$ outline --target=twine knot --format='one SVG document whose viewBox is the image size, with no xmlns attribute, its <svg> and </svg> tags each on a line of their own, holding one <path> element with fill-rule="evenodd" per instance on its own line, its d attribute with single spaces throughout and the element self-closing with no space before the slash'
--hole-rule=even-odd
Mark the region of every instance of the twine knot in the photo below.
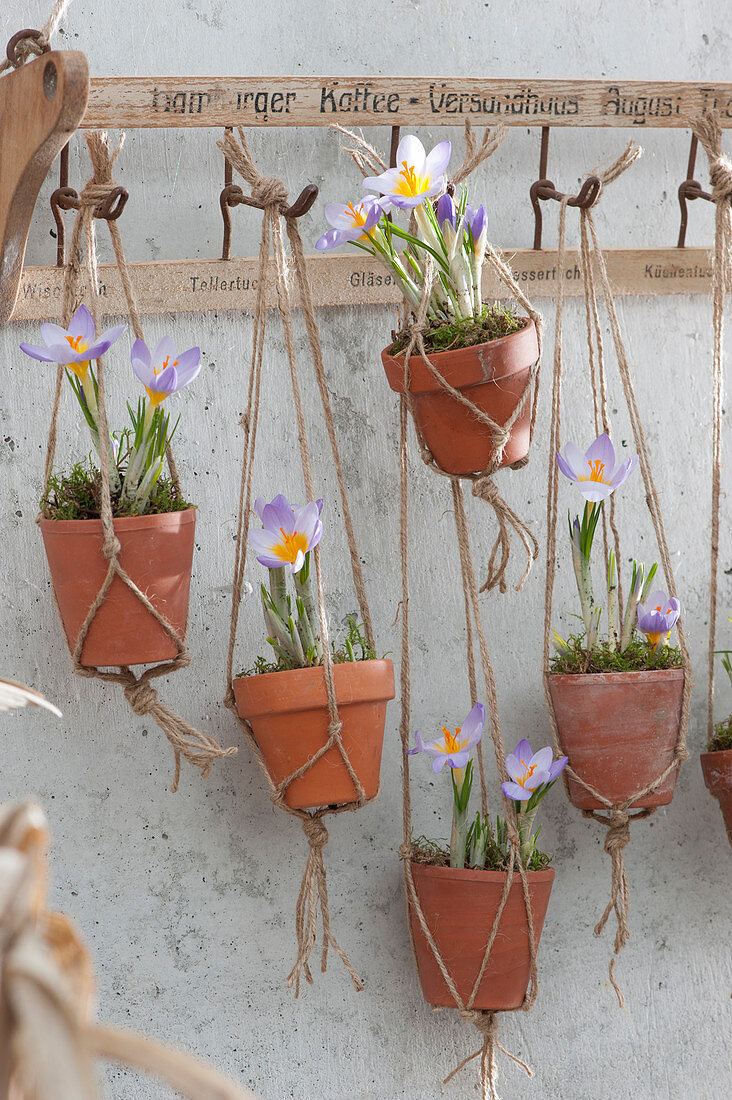
<svg viewBox="0 0 732 1100">
<path fill-rule="evenodd" d="M 117 186 L 111 180 L 104 182 L 97 179 L 93 179 L 86 184 L 79 195 L 79 202 L 81 206 L 96 207 L 111 199 L 116 196 Z"/>
<path fill-rule="evenodd" d="M 135 714 L 139 717 L 143 717 L 149 714 L 157 701 L 157 693 L 146 681 L 136 681 L 124 687 L 124 695 Z"/>
<path fill-rule="evenodd" d="M 410 351 L 414 346 L 419 337 L 424 337 L 428 330 L 429 326 L 426 319 L 419 318 L 415 318 L 407 330 L 410 342 Z"/>
<path fill-rule="evenodd" d="M 497 504 L 501 499 L 498 489 L 491 474 L 484 472 L 475 479 L 473 483 L 472 493 L 474 497 L 479 498 L 495 508 Z"/>
<path fill-rule="evenodd" d="M 314 817 L 306 817 L 303 821 L 303 830 L 308 840 L 310 847 L 315 850 L 321 850 L 327 844 L 329 837 L 328 830 L 320 818 Z"/>
<path fill-rule="evenodd" d="M 732 197 L 732 163 L 726 155 L 721 154 L 710 162 L 710 181 L 712 185 L 712 196 L 715 202 L 729 201 Z"/>
<path fill-rule="evenodd" d="M 264 207 L 278 207 L 287 203 L 288 193 L 283 181 L 275 177 L 267 177 L 261 176 L 251 185 L 252 197 Z"/>
<path fill-rule="evenodd" d="M 485 1011 L 473 1009 L 462 1009 L 460 1012 L 461 1018 L 474 1025 L 481 1033 L 486 1041 L 492 1039 L 494 1042 L 498 1033 L 498 1022 L 496 1014 L 490 1011 Z"/>
<path fill-rule="evenodd" d="M 113 532 L 105 537 L 102 548 L 102 552 L 107 560 L 111 560 L 117 557 L 121 550 L 121 544 Z"/>
<path fill-rule="evenodd" d="M 498 1038 L 498 1021 L 496 1012 L 462 1008 L 459 1013 L 463 1019 L 473 1024 L 482 1036 L 482 1044 L 480 1049 L 467 1057 L 444 1079 L 443 1084 L 447 1084 L 466 1066 L 476 1058 L 480 1058 L 482 1095 L 485 1100 L 499 1100 L 496 1088 L 497 1071 L 495 1053 L 497 1049 L 526 1071 L 528 1076 L 532 1077 L 533 1073 L 528 1064 L 502 1046 Z"/>
<path fill-rule="evenodd" d="M 630 818 L 627 810 L 616 808 L 611 810 L 604 846 L 604 850 L 612 857 L 616 858 L 621 855 L 623 850 L 630 841 Z"/>
<path fill-rule="evenodd" d="M 593 930 L 598 937 L 601 933 L 612 911 L 616 914 L 617 926 L 614 943 L 614 955 L 611 959 L 608 972 L 610 982 L 616 993 L 620 1007 L 624 1007 L 623 993 L 614 977 L 614 968 L 615 958 L 630 939 L 629 920 L 629 889 L 624 867 L 623 852 L 630 840 L 630 816 L 626 808 L 612 806 L 609 818 L 598 818 L 606 824 L 607 832 L 603 849 L 611 856 L 611 896 L 602 916 Z"/>
</svg>

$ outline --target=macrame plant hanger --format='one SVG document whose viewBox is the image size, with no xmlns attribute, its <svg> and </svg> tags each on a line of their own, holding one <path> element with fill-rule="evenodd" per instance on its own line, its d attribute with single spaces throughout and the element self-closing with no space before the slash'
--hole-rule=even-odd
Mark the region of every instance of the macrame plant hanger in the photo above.
<svg viewBox="0 0 732 1100">
<path fill-rule="evenodd" d="M 505 1049 L 498 1040 L 498 1012 L 477 1010 L 473 1006 L 501 927 L 501 922 L 515 876 L 519 875 L 527 922 L 530 960 L 529 987 L 519 1011 L 529 1011 L 538 996 L 537 953 L 535 922 L 526 870 L 521 859 L 514 803 L 502 796 L 510 849 L 509 864 L 499 905 L 486 942 L 484 954 L 469 998 L 462 998 L 420 904 L 411 867 L 412 841 L 409 744 L 411 737 L 411 694 L 408 501 L 409 493 L 409 419 L 414 424 L 421 459 L 444 476 L 426 452 L 414 420 L 409 384 L 411 356 L 420 355 L 449 392 L 454 392 L 427 357 L 423 340 L 434 269 L 428 264 L 422 298 L 410 325 L 404 365 L 404 391 L 400 399 L 400 539 L 402 599 L 400 740 L 402 748 L 403 797 L 403 839 L 400 850 L 405 880 L 408 929 L 415 950 L 409 913 L 413 911 L 461 1017 L 475 1026 L 483 1037 L 479 1050 L 462 1061 L 445 1079 L 445 1085 L 474 1058 L 479 1058 L 483 1100 L 499 1100 L 496 1088 L 496 1048 L 533 1075 L 528 1065 Z M 451 475 L 450 482 L 463 587 L 466 628 L 466 664 L 471 705 L 480 700 L 475 651 L 476 637 L 485 691 L 489 728 L 500 782 L 506 781 L 505 752 L 498 708 L 496 686 L 480 610 L 479 589 L 472 556 L 462 479 Z M 490 424 L 493 435 L 493 454 L 488 469 L 474 479 L 473 493 L 493 504 L 501 530 L 490 560 L 489 579 L 480 591 L 499 585 L 505 591 L 505 571 L 508 558 L 509 540 L 504 511 L 506 502 L 497 503 L 484 488 L 492 483 L 513 419 L 507 425 Z M 489 245 L 485 257 L 511 295 L 519 301 L 536 324 L 540 350 L 543 321 L 512 278 L 510 269 L 498 252 Z M 485 135 L 479 150 L 468 122 L 466 126 L 466 160 L 450 185 L 453 189 L 496 148 L 505 134 Z M 483 750 L 479 742 L 477 755 L 482 813 L 489 812 Z M 523 405 L 533 385 L 534 399 L 531 421 L 532 435 L 537 411 L 539 361 L 518 404 Z M 528 555 L 525 573 L 517 588 L 523 585 L 535 555 L 521 536 Z M 500 547 L 503 559 L 495 570 L 494 563 Z M 363 155 L 364 142 L 359 138 L 356 153 Z M 405 320 L 409 318 L 409 305 L 404 302 Z M 380 158 L 371 164 L 384 167 Z M 480 419 L 488 419 L 476 409 Z"/>
<path fill-rule="evenodd" d="M 63 914 L 46 910 L 48 829 L 42 808 L 29 802 L 0 807 L 0 1096 L 14 1100 L 101 1100 L 95 1064 L 98 1059 L 108 1059 L 162 1079 L 189 1100 L 256 1100 L 253 1094 L 191 1056 L 164 1046 L 137 1033 L 99 1025 L 90 1017 L 95 983 L 90 956 L 73 922 Z"/>
<path fill-rule="evenodd" d="M 237 717 L 269 786 L 273 804 L 301 821 L 310 849 L 296 906 L 297 957 L 287 982 L 298 997 L 301 979 L 313 984 L 309 960 L 317 938 L 318 908 L 321 916 L 323 940 L 320 970 L 326 971 L 328 949 L 332 948 L 342 961 L 357 991 L 364 985 L 331 930 L 323 849 L 329 838 L 324 816 L 360 809 L 368 800 L 342 742 L 320 563 L 320 546 L 313 549 L 323 656 L 323 669 L 329 715 L 328 735 L 321 748 L 295 772 L 276 785 L 268 771 L 250 725 L 238 715 L 233 691 L 234 659 L 239 612 L 244 591 L 256 445 L 262 389 L 262 376 L 267 304 L 267 283 L 273 258 L 277 305 L 282 323 L 296 417 L 306 499 L 316 499 L 311 458 L 297 366 L 288 275 L 288 263 L 281 225 L 284 219 L 307 336 L 338 481 L 355 590 L 368 643 L 374 647 L 373 629 L 348 499 L 301 238 L 297 222 L 299 203 L 288 206 L 286 188 L 281 180 L 260 176 L 252 160 L 242 128 L 238 140 L 231 131 L 219 145 L 227 161 L 251 186 L 251 195 L 238 200 L 263 211 L 255 310 L 253 347 L 247 397 L 247 410 L 241 422 L 245 436 L 239 504 L 225 703 Z M 284 802 L 287 788 L 333 748 L 337 748 L 358 796 L 355 801 L 310 811 L 292 808 Z"/>
<path fill-rule="evenodd" d="M 589 365 L 596 431 L 610 434 L 604 345 L 599 312 L 598 289 L 604 300 L 645 491 L 668 592 L 675 592 L 674 576 L 650 462 L 649 452 L 633 385 L 630 366 L 620 328 L 604 256 L 598 239 L 593 212 L 603 188 L 598 188 L 593 205 L 580 209 L 580 264 L 584 285 Z M 628 924 L 629 892 L 622 854 L 630 839 L 630 823 L 653 815 L 655 808 L 642 808 L 631 814 L 633 804 L 657 789 L 688 757 L 686 738 L 692 682 L 688 649 L 682 623 L 678 622 L 678 636 L 683 659 L 684 683 L 679 731 L 671 763 L 654 781 L 624 802 L 613 804 L 567 765 L 562 776 L 567 793 L 569 777 L 606 807 L 608 814 L 585 808 L 583 816 L 597 820 L 607 828 L 604 847 L 612 862 L 611 898 L 594 931 L 599 936 L 614 910 L 617 922 L 613 956 L 609 965 L 609 977 L 622 1008 L 624 1000 L 613 973 L 615 958 L 631 937 Z M 556 717 L 549 688 L 553 595 L 556 572 L 557 526 L 559 474 L 555 457 L 561 448 L 561 389 L 563 369 L 562 323 L 563 319 L 563 281 L 560 277 L 556 311 L 551 423 L 548 468 L 547 531 L 544 643 L 544 687 L 556 752 L 562 752 Z M 603 187 L 618 178 L 643 152 L 631 141 L 622 155 L 608 168 L 597 173 Z M 615 518 L 615 497 L 610 495 L 607 522 L 603 511 L 603 539 L 607 561 L 609 525 L 618 563 L 622 562 L 619 534 Z M 557 268 L 561 274 L 564 270 L 567 195 L 560 201 Z M 622 590 L 618 582 L 619 606 L 623 606 Z"/>
<path fill-rule="evenodd" d="M 421 357 L 430 373 L 442 389 L 468 410 L 475 419 L 488 430 L 492 438 L 491 459 L 484 470 L 464 477 L 472 483 L 472 494 L 492 506 L 498 525 L 498 534 L 489 556 L 486 578 L 479 590 L 484 593 L 497 587 L 504 594 L 507 590 L 506 574 L 510 557 L 511 533 L 518 536 L 525 554 L 524 571 L 515 588 L 521 590 L 539 553 L 539 545 L 532 531 L 499 493 L 494 478 L 500 468 L 504 450 L 514 425 L 521 415 L 528 400 L 532 400 L 529 434 L 529 446 L 533 440 L 538 404 L 542 348 L 543 318 L 534 308 L 513 277 L 510 267 L 498 251 L 488 243 L 484 259 L 499 280 L 526 311 L 536 327 L 538 355 L 514 410 L 504 424 L 499 424 L 460 391 L 451 385 L 429 358 L 425 350 L 424 336 L 427 331 L 428 296 L 423 296 L 412 322 L 407 325 L 410 335 L 406 358 L 412 355 Z M 481 164 L 495 152 L 507 135 L 508 129 L 502 125 L 494 131 L 486 130 L 479 145 L 469 121 L 465 120 L 465 158 L 446 188 L 450 194 Z M 376 149 L 361 136 L 336 124 L 331 127 L 348 137 L 355 145 L 345 150 L 352 158 L 364 177 L 384 171 L 387 165 Z M 440 468 L 423 437 L 413 411 L 412 397 L 408 393 L 407 403 L 415 428 L 421 459 L 440 476 L 454 478 Z M 406 325 L 413 307 L 405 300 L 403 304 L 403 319 Z M 528 455 L 510 465 L 511 469 L 523 468 L 529 461 Z M 395 162 L 396 142 L 392 142 L 392 158 Z M 413 217 L 409 230 L 414 232 L 416 228 Z M 428 255 L 428 266 L 431 270 L 432 259 Z"/>
<path fill-rule="evenodd" d="M 126 698 L 135 714 L 141 717 L 149 715 L 163 730 L 174 751 L 175 769 L 171 790 L 178 790 L 181 757 L 200 770 L 204 778 L 208 776 L 215 760 L 236 753 L 235 746 L 223 750 L 212 737 L 197 730 L 163 704 L 151 683 L 155 678 L 168 675 L 190 663 L 185 637 L 179 634 L 136 585 L 119 561 L 121 545 L 115 534 L 111 503 L 108 448 L 100 448 L 102 552 L 108 563 L 105 578 L 75 639 L 66 638 L 76 675 L 122 684 Z M 67 327 L 76 308 L 85 299 L 99 332 L 98 285 L 95 218 L 106 219 L 127 305 L 131 325 L 137 339 L 143 336 L 117 221 L 126 200 L 126 190 L 115 183 L 111 171 L 124 139 L 110 155 L 106 132 L 92 131 L 86 134 L 94 174 L 79 195 L 64 277 L 63 300 L 63 323 Z M 123 582 L 161 626 L 179 651 L 171 661 L 152 666 L 137 677 L 126 665 L 115 671 L 81 665 L 81 654 L 90 627 L 116 576 Z M 64 384 L 64 366 L 58 365 L 44 471 L 44 495 L 47 494 L 55 456 L 61 400 Z M 105 368 L 102 357 L 97 362 L 99 434 L 101 440 L 109 438 L 105 398 Z M 178 476 L 172 453 L 168 447 L 167 458 L 171 479 L 179 490 Z"/>
<path fill-rule="evenodd" d="M 715 653 L 716 641 L 722 453 L 722 427 L 724 384 L 723 375 L 724 353 L 724 297 L 732 288 L 732 161 L 722 151 L 722 132 L 717 114 L 708 114 L 690 120 L 692 131 L 702 145 L 708 157 L 712 190 L 711 197 L 715 205 L 715 244 L 713 262 L 713 365 L 711 538 L 710 543 L 710 597 L 708 661 L 707 739 L 710 742 L 714 734 Z"/>
</svg>

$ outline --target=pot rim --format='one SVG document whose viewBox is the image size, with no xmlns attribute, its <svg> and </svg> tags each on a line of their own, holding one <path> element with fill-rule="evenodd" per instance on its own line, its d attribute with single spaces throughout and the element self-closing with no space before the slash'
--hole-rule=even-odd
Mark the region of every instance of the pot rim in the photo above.
<svg viewBox="0 0 732 1100">
<path fill-rule="evenodd" d="M 508 872 L 473 868 L 455 868 L 448 866 L 418 863 L 410 859 L 410 864 L 414 872 L 426 874 L 434 878 L 449 878 L 454 881 L 465 882 L 480 882 L 494 884 L 501 884 L 505 882 Z M 556 872 L 553 866 L 539 870 L 525 872 L 531 882 L 539 883 L 553 881 Z M 515 869 L 513 885 L 521 882 L 519 873 Z"/>
<path fill-rule="evenodd" d="M 729 763 L 732 764 L 732 748 L 724 750 L 706 750 L 700 753 L 700 758 L 702 761 L 714 759 L 718 760 L 722 757 L 729 757 Z"/>
<path fill-rule="evenodd" d="M 245 703 L 248 712 L 247 718 L 257 718 L 264 714 L 305 712 L 327 706 L 323 665 L 304 668 L 283 670 L 275 672 L 233 677 L 234 689 L 238 685 L 250 696 Z M 339 663 L 333 666 L 337 695 L 348 682 L 357 684 L 356 696 L 351 702 L 369 702 L 388 701 L 395 697 L 393 662 L 388 658 L 376 658 L 371 660 Z M 289 677 L 289 690 L 296 695 L 301 692 L 303 698 L 297 703 L 284 704 L 275 702 L 279 686 L 283 684 L 282 677 Z M 358 685 L 370 683 L 376 685 L 358 692 Z M 388 695 L 381 684 L 386 677 L 389 682 Z"/>
<path fill-rule="evenodd" d="M 517 331 L 490 341 L 464 348 L 455 348 L 429 353 L 429 361 L 455 389 L 463 390 L 487 384 L 501 389 L 501 383 L 508 385 L 510 380 L 529 373 L 536 364 L 538 353 L 538 338 L 534 322 L 529 318 L 522 318 L 526 323 Z M 409 391 L 417 398 L 450 396 L 444 386 L 435 378 L 421 355 L 414 355 L 411 360 L 413 367 L 409 382 Z M 404 355 L 391 355 L 390 346 L 380 352 L 389 387 L 395 392 L 404 393 Z"/>
<path fill-rule="evenodd" d="M 113 517 L 114 529 L 124 532 L 156 527 L 172 527 L 195 522 L 197 506 L 191 505 L 187 508 L 172 512 L 156 513 L 139 516 Z M 41 513 L 37 519 L 42 531 L 51 531 L 63 535 L 102 533 L 102 522 L 100 518 L 69 520 L 57 520 L 46 517 Z"/>
<path fill-rule="evenodd" d="M 603 684 L 610 686 L 617 684 L 649 683 L 658 680 L 673 680 L 685 678 L 685 671 L 682 666 L 668 669 L 656 669 L 615 672 L 583 673 L 547 673 L 548 679 L 553 683 L 562 685 L 575 684 L 591 681 L 597 686 Z"/>
<path fill-rule="evenodd" d="M 526 330 L 535 328 L 533 320 L 526 315 L 520 318 L 524 323 L 517 331 L 495 339 L 466 347 L 446 349 L 440 352 L 428 352 L 429 360 L 438 360 L 460 353 L 475 351 L 489 347 L 499 349 L 516 338 L 526 334 Z M 405 354 L 392 355 L 389 350 L 394 341 L 383 350 L 382 354 L 397 362 L 403 362 Z M 421 355 L 415 355 L 415 359 L 422 359 Z"/>
</svg>

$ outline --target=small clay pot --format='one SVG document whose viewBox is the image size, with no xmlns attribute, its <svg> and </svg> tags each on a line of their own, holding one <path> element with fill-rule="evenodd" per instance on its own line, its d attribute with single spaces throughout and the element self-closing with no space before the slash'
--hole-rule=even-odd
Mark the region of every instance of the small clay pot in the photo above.
<svg viewBox="0 0 732 1100">
<path fill-rule="evenodd" d="M 722 813 L 729 841 L 732 846 L 732 749 L 727 750 L 709 751 L 701 754 L 700 760 L 706 786 L 719 803 Z"/>
<path fill-rule="evenodd" d="M 271 778 L 277 786 L 314 756 L 327 741 L 329 721 L 324 670 L 321 666 L 239 677 L 232 682 L 239 715 L 249 723 Z M 333 667 L 343 746 L 368 799 L 374 798 L 378 791 L 387 702 L 395 695 L 393 665 L 389 659 L 339 663 Z M 284 800 L 293 809 L 307 809 L 356 801 L 358 794 L 338 748 L 334 746 L 285 789 Z"/>
<path fill-rule="evenodd" d="M 427 924 L 463 1002 L 467 1002 L 479 972 L 507 877 L 505 872 L 424 865 L 412 862 L 411 867 L 416 891 Z M 520 876 L 516 870 L 495 941 L 473 1005 L 476 1009 L 498 1011 L 517 1009 L 522 1004 L 530 980 L 530 957 L 527 916 Z M 420 984 L 426 1001 L 434 1007 L 455 1007 L 455 1003 L 411 904 L 410 919 Z M 555 874 L 552 868 L 527 873 L 536 943 L 538 947 Z"/>
<path fill-rule="evenodd" d="M 118 561 L 131 579 L 182 638 L 185 634 L 187 621 L 194 542 L 196 509 L 192 507 L 182 511 L 114 519 L 114 529 L 121 546 Z M 60 615 L 70 650 L 74 649 L 80 629 L 104 581 L 109 563 L 102 553 L 103 538 L 101 520 L 53 520 L 41 517 L 40 526 Z M 119 576 L 115 576 L 102 604 L 90 624 L 81 655 L 81 664 L 88 667 L 157 663 L 175 658 L 179 651 L 171 638 Z"/>
<path fill-rule="evenodd" d="M 451 386 L 459 391 L 497 424 L 504 425 L 515 409 L 525 389 L 531 370 L 538 358 L 537 336 L 533 321 L 526 318 L 523 327 L 517 332 L 487 343 L 459 349 L 429 354 L 429 360 Z M 491 460 L 494 447 L 493 435 L 488 425 L 478 420 L 473 412 L 448 393 L 431 372 L 422 357 L 414 355 L 410 357 L 409 391 L 412 395 L 413 411 L 420 432 L 439 467 L 448 474 L 469 475 L 486 469 Z M 500 466 L 509 466 L 528 455 L 532 398 L 529 394 L 521 413 L 512 428 Z M 404 393 L 404 355 L 393 357 L 388 347 L 381 354 L 389 385 L 395 392 Z"/>
<path fill-rule="evenodd" d="M 548 679 L 562 750 L 569 758 L 569 764 L 579 776 L 612 803 L 624 802 L 653 782 L 672 762 L 680 725 L 684 679 L 683 668 L 629 672 L 580 674 L 550 674 Z M 632 803 L 632 809 L 657 807 L 671 802 L 678 775 L 677 767 L 655 791 Z M 570 802 L 579 809 L 602 809 L 607 807 L 569 776 L 568 790 Z"/>
</svg>

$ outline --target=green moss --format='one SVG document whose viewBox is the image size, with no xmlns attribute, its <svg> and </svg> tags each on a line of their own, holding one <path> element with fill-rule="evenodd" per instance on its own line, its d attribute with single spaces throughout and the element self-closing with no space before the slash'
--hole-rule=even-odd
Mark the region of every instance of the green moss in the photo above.
<svg viewBox="0 0 732 1100">
<path fill-rule="evenodd" d="M 416 863 L 433 866 L 450 866 L 450 852 L 448 842 L 438 841 L 421 836 L 411 841 L 411 860 Z M 495 871 L 508 871 L 509 857 L 507 850 L 498 844 L 492 831 L 487 845 L 485 862 L 482 868 L 471 868 Z M 535 848 L 532 852 L 526 871 L 544 870 L 551 862 L 551 857 Z"/>
<path fill-rule="evenodd" d="M 661 647 L 656 654 L 645 640 L 634 638 L 625 651 L 621 653 L 607 642 L 602 642 L 589 651 L 584 646 L 584 635 L 574 635 L 567 639 L 568 652 L 557 653 L 552 657 L 550 669 L 552 673 L 574 674 L 639 671 L 668 669 L 681 667 L 683 662 L 682 655 L 678 647 Z"/>
<path fill-rule="evenodd" d="M 732 749 L 732 715 L 725 720 L 716 724 L 714 728 L 714 734 L 708 744 L 707 751 L 723 751 Z"/>
<path fill-rule="evenodd" d="M 424 336 L 425 351 L 430 352 L 439 352 L 469 347 L 492 341 L 519 331 L 527 324 L 527 318 L 516 316 L 514 308 L 495 302 L 491 305 L 485 303 L 480 314 L 474 317 L 447 323 L 431 323 Z M 405 350 L 409 341 L 409 333 L 405 330 L 396 335 L 391 351 L 391 355 L 399 355 Z"/>
<path fill-rule="evenodd" d="M 41 511 L 46 518 L 57 520 L 95 519 L 100 517 L 101 497 L 101 473 L 89 462 L 75 464 L 68 474 L 53 473 L 49 480 L 48 491 L 40 503 Z M 129 501 L 120 506 L 117 494 L 112 496 L 112 511 L 115 518 L 143 514 L 159 514 L 185 510 L 190 507 L 169 479 L 160 477 L 153 488 L 146 506 L 142 511 L 133 507 Z"/>
<path fill-rule="evenodd" d="M 356 613 L 349 613 L 344 619 L 343 624 L 345 635 L 342 642 L 337 645 L 335 641 L 331 642 L 332 652 L 332 659 L 334 664 L 341 664 L 353 661 L 365 661 L 378 659 L 377 653 L 369 644 L 366 638 L 363 625 L 359 621 Z M 287 666 L 279 662 L 273 662 L 260 655 L 256 659 L 252 667 L 240 672 L 238 676 L 249 676 L 289 670 Z"/>
</svg>

